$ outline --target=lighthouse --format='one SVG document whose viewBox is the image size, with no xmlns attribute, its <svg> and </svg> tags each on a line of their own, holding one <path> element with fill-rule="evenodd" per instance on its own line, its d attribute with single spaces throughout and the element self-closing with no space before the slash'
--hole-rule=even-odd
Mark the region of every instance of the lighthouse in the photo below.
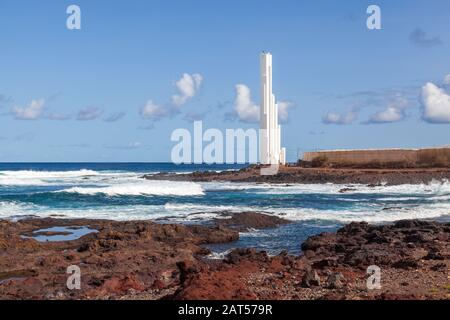
<svg viewBox="0 0 450 320">
<path fill-rule="evenodd" d="M 278 106 L 274 95 L 272 91 L 272 56 L 270 53 L 262 52 L 260 59 L 261 92 L 260 115 L 260 164 L 285 164 L 285 148 L 281 148 L 281 127 L 278 123 Z"/>
</svg>

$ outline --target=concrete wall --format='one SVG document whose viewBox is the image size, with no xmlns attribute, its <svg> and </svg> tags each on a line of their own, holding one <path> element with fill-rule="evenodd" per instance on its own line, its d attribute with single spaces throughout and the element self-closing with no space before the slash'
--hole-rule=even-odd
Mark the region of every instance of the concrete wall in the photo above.
<svg viewBox="0 0 450 320">
<path fill-rule="evenodd" d="M 322 159 L 327 163 L 346 165 L 360 165 L 377 163 L 380 164 L 399 163 L 411 165 L 432 166 L 450 166 L 450 148 L 431 148 L 427 149 L 390 149 L 368 150 L 336 150 L 312 152 L 304 152 L 303 161 L 312 161 L 315 159 Z"/>
<path fill-rule="evenodd" d="M 433 164 L 437 165 L 450 166 L 450 148 L 431 148 L 429 149 L 419 149 L 417 152 L 417 163 L 420 164 Z"/>
</svg>

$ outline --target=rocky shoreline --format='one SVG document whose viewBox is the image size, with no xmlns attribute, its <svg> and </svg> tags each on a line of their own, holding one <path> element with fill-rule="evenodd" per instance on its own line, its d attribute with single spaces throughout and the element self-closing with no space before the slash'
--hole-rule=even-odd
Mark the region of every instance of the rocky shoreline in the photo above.
<svg viewBox="0 0 450 320">
<path fill-rule="evenodd" d="M 429 183 L 433 181 L 446 181 L 450 180 L 450 168 L 403 168 L 393 169 L 335 168 L 312 168 L 302 167 L 280 166 L 278 173 L 274 175 L 260 175 L 260 166 L 251 166 L 235 171 L 225 171 L 221 172 L 209 171 L 195 172 L 186 174 L 164 173 L 148 175 L 144 175 L 143 178 L 151 180 L 190 181 L 198 182 L 219 181 L 242 182 L 271 183 L 308 183 L 312 184 L 323 183 L 350 184 L 359 184 L 376 185 L 383 184 L 392 185 Z"/>
<path fill-rule="evenodd" d="M 250 228 L 271 228 L 289 221 L 255 212 L 245 212 L 237 214 L 225 213 L 229 219 L 219 219 L 209 226 L 169 224 L 161 224 L 150 221 L 118 221 L 74 219 L 26 219 L 15 222 L 0 220 L 0 299 L 450 299 L 450 224 L 416 220 L 402 221 L 390 225 L 374 226 L 363 223 L 352 223 L 333 233 L 324 233 L 308 238 L 301 246 L 303 254 L 297 257 L 284 252 L 276 256 L 268 256 L 265 252 L 252 249 L 234 249 L 222 260 L 208 259 L 209 250 L 202 245 L 237 241 L 240 231 Z M 52 227 L 88 228 L 95 231 L 71 241 L 40 242 L 32 238 L 38 234 L 42 236 L 64 236 L 68 231 L 53 231 Z M 372 264 L 381 269 L 381 289 L 369 290 L 366 285 L 367 269 Z M 79 266 L 81 273 L 81 289 L 68 290 L 67 285 L 67 266 Z"/>
</svg>

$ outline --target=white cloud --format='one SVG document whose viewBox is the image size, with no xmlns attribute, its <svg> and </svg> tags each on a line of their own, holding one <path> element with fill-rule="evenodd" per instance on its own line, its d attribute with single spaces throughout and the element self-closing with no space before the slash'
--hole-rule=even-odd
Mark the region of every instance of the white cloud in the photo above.
<svg viewBox="0 0 450 320">
<path fill-rule="evenodd" d="M 77 117 L 76 119 L 79 121 L 85 121 L 94 120 L 98 118 L 103 114 L 102 110 L 96 107 L 87 107 L 83 109 L 82 109 L 78 112 Z"/>
<path fill-rule="evenodd" d="M 287 101 L 281 101 L 279 102 L 278 103 L 278 114 L 280 122 L 286 122 L 288 119 L 289 114 L 288 113 L 288 109 L 294 106 L 295 105 L 291 102 Z"/>
<path fill-rule="evenodd" d="M 234 114 L 226 114 L 231 118 L 235 118 L 237 117 L 240 121 L 250 123 L 255 123 L 259 121 L 260 117 L 260 107 L 252 101 L 251 96 L 251 91 L 246 85 L 242 84 L 238 84 L 235 88 L 236 88 L 236 96 L 234 106 Z M 281 101 L 277 102 L 278 106 L 278 114 L 280 122 L 287 122 L 289 114 L 288 113 L 289 108 L 293 107 L 295 105 L 291 102 L 287 101 Z"/>
<path fill-rule="evenodd" d="M 444 85 L 450 85 L 450 74 L 449 74 L 445 76 L 443 82 Z"/>
<path fill-rule="evenodd" d="M 141 108 L 140 113 L 142 117 L 149 119 L 159 119 L 165 117 L 167 114 L 167 109 L 162 106 L 155 104 L 152 100 L 148 100 L 145 106 Z"/>
<path fill-rule="evenodd" d="M 406 116 L 405 110 L 408 106 L 408 100 L 401 96 L 397 95 L 394 100 L 389 103 L 386 109 L 378 112 L 371 116 L 368 123 L 388 123 L 397 122 L 403 120 Z"/>
<path fill-rule="evenodd" d="M 180 107 L 186 103 L 190 99 L 194 97 L 198 92 L 200 88 L 203 81 L 203 77 L 199 74 L 192 74 L 184 73 L 180 79 L 175 83 L 175 85 L 179 93 L 175 94 L 171 97 L 171 104 L 161 105 L 156 104 L 152 100 L 148 100 L 145 106 L 140 109 L 140 113 L 142 117 L 149 119 L 155 120 L 159 120 L 165 117 L 169 116 L 173 116 L 180 113 Z"/>
<path fill-rule="evenodd" d="M 203 80 L 203 77 L 199 74 L 192 74 L 184 73 L 182 77 L 174 84 L 179 92 L 179 94 L 172 95 L 172 102 L 175 106 L 179 107 L 183 105 L 190 99 L 194 97 L 200 88 Z"/>
<path fill-rule="evenodd" d="M 388 107 L 388 108 L 382 111 L 378 112 L 371 116 L 369 122 L 374 123 L 382 123 L 397 122 L 403 119 L 404 117 L 402 111 L 393 107 Z"/>
<path fill-rule="evenodd" d="M 333 112 L 329 112 L 325 114 L 322 118 L 322 122 L 326 124 L 337 124 L 341 125 L 350 124 L 354 122 L 356 120 L 357 116 L 355 112 L 354 111 L 350 111 L 350 112 L 343 114 L 341 114 Z"/>
<path fill-rule="evenodd" d="M 32 100 L 30 104 L 26 107 L 21 107 L 17 106 L 13 107 L 12 112 L 14 115 L 16 119 L 27 120 L 36 120 L 42 115 L 45 103 L 45 99 L 39 99 L 37 100 Z"/>
<path fill-rule="evenodd" d="M 432 83 L 428 82 L 425 86 L 422 87 L 421 99 L 422 105 L 422 112 L 423 110 L 422 119 L 431 123 L 450 123 L 450 96 L 442 89 Z"/>
<path fill-rule="evenodd" d="M 245 122 L 255 122 L 259 121 L 259 106 L 255 104 L 251 99 L 251 95 L 250 90 L 245 84 L 239 84 L 235 86 L 236 90 L 235 107 L 234 105 L 235 112 L 239 120 Z"/>
</svg>

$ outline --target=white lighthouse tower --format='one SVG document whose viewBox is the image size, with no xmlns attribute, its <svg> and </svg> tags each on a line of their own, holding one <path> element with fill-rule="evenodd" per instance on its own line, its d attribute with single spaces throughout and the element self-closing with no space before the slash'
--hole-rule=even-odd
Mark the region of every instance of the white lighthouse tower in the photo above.
<svg viewBox="0 0 450 320">
<path fill-rule="evenodd" d="M 275 97 L 272 92 L 272 56 L 270 53 L 262 52 L 260 62 L 261 84 L 260 126 L 260 163 L 265 164 L 285 164 L 285 148 L 281 148 L 281 127 L 278 123 L 278 106 L 276 103 Z"/>
</svg>

